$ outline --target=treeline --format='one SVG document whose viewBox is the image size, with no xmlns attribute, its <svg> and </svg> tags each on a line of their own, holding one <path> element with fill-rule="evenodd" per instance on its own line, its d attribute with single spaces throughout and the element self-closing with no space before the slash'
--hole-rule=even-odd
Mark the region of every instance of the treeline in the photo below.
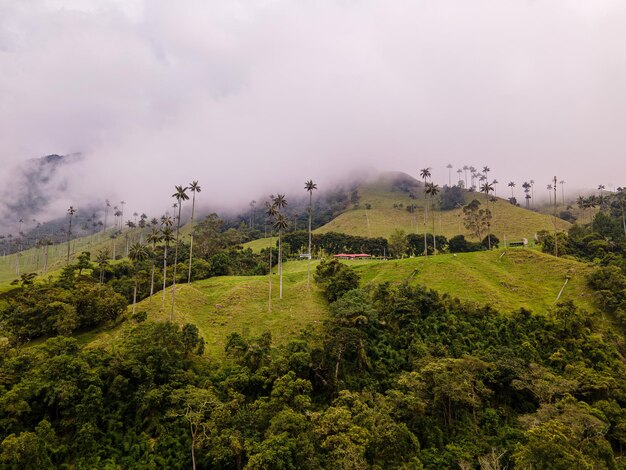
<svg viewBox="0 0 626 470">
<path fill-rule="evenodd" d="M 566 302 L 542 316 L 523 310 L 499 313 L 490 308 L 466 304 L 418 286 L 381 284 L 366 291 L 356 288 L 354 271 L 337 261 L 323 262 L 315 277 L 331 303 L 329 317 L 319 332 L 308 331 L 285 345 L 273 347 L 270 333 L 254 338 L 233 334 L 227 338 L 225 362 L 210 362 L 201 355 L 203 342 L 191 324 L 182 329 L 171 323 L 142 322 L 127 330 L 111 349 L 81 349 L 73 338 L 56 337 L 37 347 L 18 349 L 3 343 L 0 358 L 0 465 L 9 468 L 54 468 L 66 465 L 78 468 L 208 468 L 225 469 L 430 468 L 622 468 L 621 448 L 626 442 L 626 369 L 621 351 L 622 336 L 601 327 L 601 319 Z"/>
</svg>

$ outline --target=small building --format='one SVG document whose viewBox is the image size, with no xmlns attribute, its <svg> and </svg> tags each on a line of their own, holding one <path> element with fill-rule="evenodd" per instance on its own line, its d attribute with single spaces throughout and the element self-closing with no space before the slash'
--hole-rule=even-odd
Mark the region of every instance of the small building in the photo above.
<svg viewBox="0 0 626 470">
<path fill-rule="evenodd" d="M 366 259 L 370 259 L 372 256 L 368 254 L 360 253 L 362 254 L 351 254 L 342 253 L 338 254 L 332 256 L 335 257 L 333 258 L 345 260 Z"/>
</svg>

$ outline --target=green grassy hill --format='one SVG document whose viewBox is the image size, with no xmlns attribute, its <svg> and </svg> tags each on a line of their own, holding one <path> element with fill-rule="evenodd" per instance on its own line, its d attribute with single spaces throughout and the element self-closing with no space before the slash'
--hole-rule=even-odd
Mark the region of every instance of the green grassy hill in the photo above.
<svg viewBox="0 0 626 470">
<path fill-rule="evenodd" d="M 70 262 L 75 262 L 78 255 L 84 251 L 89 251 L 93 261 L 98 250 L 107 249 L 111 258 L 114 254 L 124 256 L 126 247 L 126 234 L 130 244 L 141 239 L 141 229 L 135 228 L 133 229 L 125 229 L 122 234 L 113 239 L 110 236 L 113 230 L 109 230 L 105 233 L 100 232 L 95 234 L 77 238 L 70 241 Z M 26 249 L 20 253 L 19 264 L 19 270 L 21 274 L 33 272 L 43 275 L 43 247 Z M 67 254 L 67 242 L 48 246 L 47 274 L 60 269 L 66 264 Z M 16 259 L 17 255 L 14 253 L 0 258 L 0 286 L 7 285 L 13 280 L 17 278 Z M 150 229 L 143 229 L 144 241 Z"/>
<path fill-rule="evenodd" d="M 421 284 L 465 301 L 488 304 L 505 314 L 523 307 L 538 313 L 546 313 L 554 303 L 566 277 L 571 277 L 561 299 L 572 300 L 582 308 L 592 309 L 592 293 L 585 287 L 584 276 L 592 268 L 575 261 L 555 258 L 532 250 L 506 250 L 413 258 L 394 261 L 361 261 L 347 262 L 360 274 L 363 285 L 388 281 L 394 283 L 408 281 L 412 284 Z M 313 282 L 311 293 L 306 288 L 306 261 L 293 261 L 285 264 L 283 301 L 278 300 L 278 275 L 273 276 L 273 310 L 268 312 L 268 276 L 234 277 L 218 277 L 178 286 L 174 321 L 183 324 L 189 322 L 196 324 L 207 341 L 207 353 L 221 358 L 227 334 L 234 332 L 255 335 L 271 330 L 275 344 L 280 344 L 298 335 L 303 328 L 320 326 L 327 313 L 327 304 Z M 168 319 L 171 305 L 171 289 L 166 289 L 165 309 L 161 309 L 161 292 L 137 304 L 138 311 L 146 311 L 150 319 L 164 321 Z M 96 345 L 109 344 L 127 325 L 123 324 L 115 328 L 82 334 L 82 341 Z"/>
<path fill-rule="evenodd" d="M 395 178 L 416 181 L 401 173 L 389 173 L 381 176 L 378 180 L 359 186 L 358 191 L 360 198 L 358 206 L 347 210 L 325 225 L 315 230 L 314 233 L 336 232 L 369 237 L 388 237 L 396 229 L 401 229 L 408 233 L 424 233 L 424 214 L 425 200 L 421 188 L 416 191 L 418 199 L 411 199 L 408 192 L 398 188 Z M 511 205 L 506 199 L 497 198 L 495 202 L 490 202 L 489 207 L 493 214 L 492 232 L 502 240 L 518 241 L 525 237 L 532 242 L 536 233 L 541 230 L 554 231 L 554 218 L 549 215 Z M 435 205 L 434 216 L 434 229 L 436 234 L 441 234 L 449 238 L 462 233 L 469 240 L 474 240 L 473 236 L 464 226 L 462 209 L 440 210 Z M 250 248 L 256 252 L 270 245 L 270 239 L 259 239 L 244 244 L 244 248 Z M 465 203 L 477 198 L 484 208 L 487 203 L 483 193 L 465 192 Z M 433 212 L 429 210 L 426 225 L 426 232 L 433 233 Z M 567 231 L 572 224 L 560 219 L 556 219 L 558 230 Z M 418 207 L 414 214 L 407 212 L 406 207 L 413 204 Z"/>
<path fill-rule="evenodd" d="M 324 226 L 315 231 L 319 233 L 334 231 L 355 235 L 373 237 L 388 237 L 394 229 L 398 228 L 406 231 L 424 233 L 424 213 L 425 201 L 423 191 L 418 190 L 418 199 L 411 200 L 408 193 L 394 189 L 392 179 L 388 177 L 383 177 L 377 181 L 359 186 L 360 199 L 358 208 L 349 209 Z M 492 232 L 501 239 L 516 240 L 523 238 L 533 239 L 535 233 L 541 230 L 554 230 L 554 221 L 552 217 L 512 205 L 505 199 L 497 198 L 496 202 L 488 204 L 493 214 Z M 472 236 L 464 227 L 461 208 L 445 211 L 438 210 L 435 206 L 434 217 L 435 233 L 444 235 L 448 238 L 461 233 L 471 240 Z M 465 197 L 466 203 L 477 198 L 485 208 L 486 199 L 484 194 L 466 192 Z M 429 210 L 425 231 L 433 232 L 433 218 Z M 560 230 L 568 230 L 570 223 L 557 219 L 557 225 Z M 406 206 L 413 204 L 419 206 L 414 216 L 406 210 Z M 371 209 L 365 209 L 367 204 L 371 205 Z M 401 203 L 403 207 L 393 207 Z"/>
</svg>

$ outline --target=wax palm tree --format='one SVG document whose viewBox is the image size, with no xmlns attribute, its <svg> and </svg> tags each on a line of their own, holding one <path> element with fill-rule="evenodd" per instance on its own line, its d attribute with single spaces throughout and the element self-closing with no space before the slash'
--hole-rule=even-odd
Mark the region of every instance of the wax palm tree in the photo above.
<svg viewBox="0 0 626 470">
<path fill-rule="evenodd" d="M 497 197 L 497 186 L 499 183 L 500 182 L 496 179 L 494 179 L 491 184 L 493 185 L 494 197 L 498 198 Z"/>
<path fill-rule="evenodd" d="M 189 265 L 188 272 L 188 283 L 190 283 L 191 275 L 192 264 L 193 248 L 194 223 L 195 205 L 195 201 L 196 193 L 201 192 L 201 188 L 198 184 L 198 181 L 192 181 L 189 186 L 189 190 L 193 193 L 192 200 L 191 226 L 190 241 Z"/>
<path fill-rule="evenodd" d="M 458 170 L 457 168 L 458 181 L 458 185 L 460 186 L 462 182 L 462 178 L 461 175 L 463 172 L 463 170 L 459 168 Z"/>
<path fill-rule="evenodd" d="M 532 187 L 531 183 L 525 182 L 522 185 L 523 190 L 524 188 L 526 203 L 526 208 L 529 209 L 529 204 L 531 197 L 532 196 L 528 193 L 531 191 Z"/>
<path fill-rule="evenodd" d="M 486 194 L 487 204 L 487 211 L 489 211 L 489 193 L 493 190 L 493 186 L 487 182 L 485 182 L 481 187 L 481 192 L 483 192 Z M 488 236 L 487 234 L 488 240 L 488 249 L 491 250 L 491 241 L 490 237 L 491 233 L 490 226 L 490 217 L 487 217 L 487 228 Z"/>
<path fill-rule="evenodd" d="M 106 231 L 108 212 L 110 208 L 111 207 L 110 202 L 107 198 L 105 201 L 105 208 L 104 219 L 103 232 L 107 232 Z"/>
<path fill-rule="evenodd" d="M 431 182 L 427 183 L 425 193 L 430 196 L 432 220 L 433 231 L 432 235 L 433 239 L 433 253 L 436 253 L 436 249 L 435 226 L 435 213 L 433 209 L 434 206 L 433 199 L 439 192 L 439 186 Z"/>
<path fill-rule="evenodd" d="M 188 188 L 181 185 L 177 185 L 175 188 L 175 193 L 171 196 L 176 199 L 178 207 L 177 227 L 176 231 L 175 248 L 175 253 L 173 273 L 172 290 L 172 302 L 170 314 L 170 321 L 172 320 L 175 304 L 176 276 L 178 260 L 177 256 L 178 254 L 178 243 L 179 237 L 181 216 L 182 202 L 190 199 L 186 192 Z"/>
<path fill-rule="evenodd" d="M 565 205 L 564 194 L 564 186 L 565 182 L 566 181 L 562 180 L 558 182 L 561 186 L 562 200 L 562 204 Z"/>
<path fill-rule="evenodd" d="M 140 243 L 133 243 L 130 248 L 128 253 L 129 259 L 133 262 L 134 270 L 134 284 L 133 301 L 132 314 L 135 315 L 138 284 L 139 263 L 140 263 L 148 258 L 150 254 L 148 248 L 144 245 Z"/>
<path fill-rule="evenodd" d="M 150 302 L 152 302 L 152 298 L 154 291 L 154 282 L 155 272 L 156 260 L 154 255 L 156 251 L 156 244 L 162 240 L 161 232 L 155 227 L 152 227 L 151 231 L 147 238 L 148 242 L 152 244 L 152 255 L 153 253 L 152 260 L 151 274 L 150 297 Z"/>
<path fill-rule="evenodd" d="M 72 227 L 72 221 L 73 215 L 78 211 L 72 206 L 71 205 L 67 211 L 68 216 L 69 214 L 69 222 L 67 234 L 67 257 L 66 264 L 69 264 L 70 260 L 70 242 L 72 231 L 71 233 Z"/>
<path fill-rule="evenodd" d="M 100 269 L 99 283 L 103 285 L 104 277 L 104 269 L 108 264 L 109 258 L 109 253 L 108 249 L 104 248 L 98 251 L 96 255 L 96 259 L 95 260 L 98 265 Z"/>
<path fill-rule="evenodd" d="M 162 226 L 161 231 L 161 238 L 164 243 L 163 270 L 163 279 L 162 302 L 162 308 L 164 308 L 165 292 L 167 276 L 167 253 L 170 243 L 174 240 L 173 231 L 171 227 L 173 223 L 172 218 L 165 215 L 161 217 L 161 222 Z"/>
<path fill-rule="evenodd" d="M 528 198 L 533 201 L 534 201 L 534 187 L 535 181 L 532 179 L 530 179 L 529 184 L 531 198 Z"/>
<path fill-rule="evenodd" d="M 511 181 L 508 184 L 508 185 L 511 189 L 511 198 L 514 198 L 514 189 L 516 185 L 515 182 Z"/>
<path fill-rule="evenodd" d="M 552 192 L 553 188 L 552 184 L 548 184 L 546 187 L 547 191 L 548 189 L 549 197 L 549 203 L 552 204 Z"/>
<path fill-rule="evenodd" d="M 276 217 L 277 213 L 276 209 L 274 205 L 266 201 L 266 214 L 269 220 L 270 224 L 270 228 L 269 259 L 269 290 L 268 311 L 271 312 L 272 304 L 272 251 L 273 219 Z"/>
<path fill-rule="evenodd" d="M 426 185 L 427 179 L 431 177 L 430 168 L 427 167 L 420 170 L 420 176 L 424 181 L 424 186 L 425 186 L 424 190 L 425 194 L 424 203 L 424 255 L 426 256 L 428 255 L 427 248 L 427 236 L 426 232 L 427 232 L 426 228 L 428 208 L 427 195 L 426 191 L 427 189 Z"/>
<path fill-rule="evenodd" d="M 466 165 L 464 165 L 462 169 L 463 169 L 465 176 L 465 187 L 466 189 L 468 188 L 467 173 L 468 169 L 469 171 L 469 167 Z"/>
<path fill-rule="evenodd" d="M 308 255 L 307 278 L 307 289 L 311 290 L 310 289 L 310 273 L 311 261 L 312 239 L 312 192 L 317 189 L 317 185 L 311 180 L 306 180 L 304 188 L 309 194 L 308 223 Z"/>
<path fill-rule="evenodd" d="M 449 182 L 448 186 L 451 187 L 451 169 L 453 168 L 452 164 L 448 163 L 446 167 L 448 169 L 449 177 Z"/>
<path fill-rule="evenodd" d="M 282 262 L 282 231 L 286 228 L 288 223 L 286 218 L 284 216 L 282 210 L 287 206 L 287 202 L 284 194 L 277 194 L 273 199 L 273 204 L 277 211 L 276 222 L 274 223 L 274 227 L 279 229 L 279 256 L 278 260 L 279 278 L 279 299 L 282 299 L 282 281 L 283 277 Z"/>
<path fill-rule="evenodd" d="M 252 200 L 249 204 L 250 210 L 250 214 L 249 227 L 251 231 L 254 227 L 254 219 L 256 203 L 256 200 Z"/>
<path fill-rule="evenodd" d="M 276 220 L 274 224 L 274 228 L 278 229 L 278 238 L 279 244 L 278 248 L 279 262 L 279 299 L 282 299 L 283 274 L 282 269 L 282 231 L 288 227 L 288 221 L 283 213 L 279 212 L 277 216 Z"/>
</svg>

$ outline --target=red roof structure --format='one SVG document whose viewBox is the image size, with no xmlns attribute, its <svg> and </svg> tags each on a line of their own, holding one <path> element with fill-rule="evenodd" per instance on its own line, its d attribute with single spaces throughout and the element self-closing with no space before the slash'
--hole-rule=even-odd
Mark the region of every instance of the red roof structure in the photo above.
<svg viewBox="0 0 626 470">
<path fill-rule="evenodd" d="M 351 254 L 342 253 L 333 255 L 335 257 L 333 258 L 344 259 L 364 259 L 371 258 L 371 255 L 362 253 L 360 254 Z"/>
</svg>

